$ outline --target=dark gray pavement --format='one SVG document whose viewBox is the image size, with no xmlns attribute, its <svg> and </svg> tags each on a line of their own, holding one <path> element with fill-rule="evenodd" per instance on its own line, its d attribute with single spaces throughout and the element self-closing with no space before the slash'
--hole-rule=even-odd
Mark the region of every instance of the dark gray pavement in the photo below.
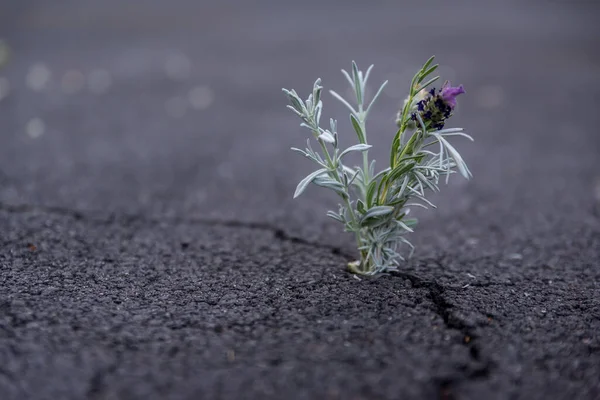
<svg viewBox="0 0 600 400">
<path fill-rule="evenodd" d="M 600 86 L 600 8 L 594 1 L 401 2 L 171 1 L 124 2 L 108 1 L 4 1 L 0 6 L 0 35 L 12 48 L 12 60 L 0 73 L 10 84 L 10 93 L 0 100 L 0 399 L 7 399 L 508 399 L 600 399 Z M 337 202 L 332 195 L 311 187 L 301 199 L 291 200 L 295 185 L 313 166 L 288 150 L 303 143 L 305 135 L 285 105 L 281 87 L 295 88 L 305 96 L 316 76 L 323 78 L 325 87 L 343 91 L 342 69 L 354 58 L 364 67 L 374 62 L 373 81 L 391 80 L 370 123 L 370 138 L 383 161 L 394 130 L 393 121 L 412 72 L 433 53 L 438 57 L 443 75 L 466 88 L 453 122 L 473 135 L 477 141 L 457 143 L 475 176 L 471 183 L 455 179 L 435 199 L 440 209 L 419 214 L 422 223 L 412 238 L 418 250 L 400 275 L 357 281 L 343 269 L 353 254 L 353 240 L 323 214 Z M 343 144 L 353 143 L 344 111 L 327 95 L 324 113 L 340 119 Z"/>
</svg>

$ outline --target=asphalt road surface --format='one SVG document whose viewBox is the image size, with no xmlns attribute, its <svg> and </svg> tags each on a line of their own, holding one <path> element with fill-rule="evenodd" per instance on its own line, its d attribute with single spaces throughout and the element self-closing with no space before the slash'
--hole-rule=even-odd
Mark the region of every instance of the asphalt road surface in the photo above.
<svg viewBox="0 0 600 400">
<path fill-rule="evenodd" d="M 600 397 L 600 30 L 597 23 L 600 7 L 594 1 L 433 1 L 429 2 L 369 1 L 167 1 L 129 2 L 107 1 L 4 1 L 0 7 L 0 36 L 10 48 L 10 61 L 0 72 L 0 392 L 1 399 L 596 399 Z M 418 212 L 421 222 L 412 238 L 418 250 L 398 275 L 359 280 L 345 271 L 344 264 L 354 256 L 353 243 L 324 212 L 337 206 L 334 196 L 313 186 L 299 199 L 291 200 L 295 186 L 314 166 L 288 149 L 303 144 L 305 135 L 288 109 L 281 88 L 295 88 L 305 97 L 315 78 L 322 77 L 325 87 L 344 92 L 341 70 L 354 59 L 364 68 L 374 62 L 373 83 L 391 80 L 368 124 L 374 154 L 384 160 L 394 131 L 394 117 L 415 69 L 434 53 L 445 77 L 466 87 L 452 122 L 475 136 L 475 142 L 456 141 L 475 176 L 470 182 L 455 178 L 434 197 L 438 210 Z M 343 145 L 355 143 L 344 110 L 326 95 L 324 113 L 339 118 Z"/>
</svg>

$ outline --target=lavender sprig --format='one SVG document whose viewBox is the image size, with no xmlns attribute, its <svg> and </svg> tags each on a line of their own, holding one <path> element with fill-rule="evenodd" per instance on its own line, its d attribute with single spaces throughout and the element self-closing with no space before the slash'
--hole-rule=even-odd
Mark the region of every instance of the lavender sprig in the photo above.
<svg viewBox="0 0 600 400">
<path fill-rule="evenodd" d="M 365 88 L 373 65 L 364 74 L 353 61 L 351 73 L 341 70 L 351 87 L 355 97 L 355 106 L 334 91 L 329 92 L 349 109 L 351 122 L 359 143 L 341 151 L 338 144 L 337 122 L 330 118 L 329 128 L 320 127 L 320 119 L 323 107 L 321 99 L 322 88 L 320 78 L 314 83 L 312 92 L 304 102 L 294 90 L 283 89 L 291 104 L 286 106 L 302 119 L 301 126 L 310 130 L 321 151 L 314 151 L 308 139 L 306 149 L 291 148 L 319 165 L 318 169 L 303 179 L 297 186 L 294 197 L 299 196 L 310 183 L 331 189 L 339 195 L 342 201 L 337 212 L 328 211 L 327 215 L 344 225 L 344 230 L 355 234 L 361 259 L 347 265 L 353 273 L 370 275 L 397 270 L 404 257 L 396 251 L 401 243 L 409 247 L 411 256 L 414 247 L 405 236 L 416 226 L 417 220 L 408 216 L 412 207 L 435 207 L 426 197 L 427 190 L 439 191 L 439 177 L 445 176 L 447 180 L 456 170 L 467 179 L 471 177 L 471 173 L 459 153 L 447 140 L 452 136 L 463 136 L 472 140 L 461 128 L 442 129 L 456 107 L 456 97 L 465 92 L 462 86 L 453 87 L 447 81 L 439 91 L 428 89 L 439 77 L 430 77 L 438 66 L 431 57 L 417 73 L 412 80 L 408 96 L 397 118 L 398 130 L 392 142 L 389 167 L 376 173 L 374 160 L 369 162 L 366 123 L 369 112 L 388 81 L 383 83 L 369 104 L 365 106 Z M 351 168 L 344 164 L 344 156 L 351 152 L 362 152 L 363 165 Z"/>
</svg>

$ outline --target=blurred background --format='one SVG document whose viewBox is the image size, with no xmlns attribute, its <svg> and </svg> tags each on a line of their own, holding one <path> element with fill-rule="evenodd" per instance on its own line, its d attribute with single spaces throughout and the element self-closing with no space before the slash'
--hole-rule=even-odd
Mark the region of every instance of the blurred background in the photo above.
<svg viewBox="0 0 600 400">
<path fill-rule="evenodd" d="M 181 0 L 166 1 L 8 0 L 0 5 L 0 102 L 0 199 L 1 203 L 55 206 L 102 213 L 232 219 L 242 221 L 267 221 L 308 239 L 351 242 L 337 235 L 338 227 L 323 214 L 338 201 L 330 194 L 312 187 L 301 199 L 291 201 L 297 181 L 314 169 L 308 161 L 289 151 L 289 147 L 304 145 L 306 134 L 286 105 L 281 87 L 294 88 L 305 98 L 317 76 L 322 78 L 325 88 L 347 93 L 340 70 L 356 60 L 363 69 L 374 63 L 371 94 L 384 79 L 390 81 L 367 127 L 382 169 L 395 128 L 394 119 L 414 72 L 430 55 L 436 55 L 442 77 L 466 88 L 450 126 L 461 126 L 476 139 L 456 143 L 475 176 L 471 183 L 456 177 L 441 195 L 444 206 L 434 213 L 423 213 L 423 224 L 437 228 L 421 230 L 416 242 L 485 241 L 498 246 L 507 237 L 530 236 L 581 224 L 600 203 L 599 119 L 600 79 L 599 2 L 579 0 L 427 1 L 203 1 Z M 355 143 L 346 112 L 330 95 L 324 95 L 324 117 L 338 118 L 343 145 Z"/>
</svg>

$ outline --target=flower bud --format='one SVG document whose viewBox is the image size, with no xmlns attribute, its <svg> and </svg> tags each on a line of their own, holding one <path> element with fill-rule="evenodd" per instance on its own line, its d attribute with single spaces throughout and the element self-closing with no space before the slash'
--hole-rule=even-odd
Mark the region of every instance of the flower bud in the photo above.
<svg viewBox="0 0 600 400">
<path fill-rule="evenodd" d="M 454 87 L 450 86 L 450 82 L 446 81 L 436 95 L 435 87 L 431 89 L 424 98 L 416 103 L 416 109 L 411 116 L 411 120 L 417 121 L 416 115 L 418 112 L 423 121 L 428 127 L 439 130 L 443 128 L 446 120 L 451 116 L 452 112 L 456 106 L 456 97 L 461 94 L 465 93 L 463 86 Z"/>
</svg>

